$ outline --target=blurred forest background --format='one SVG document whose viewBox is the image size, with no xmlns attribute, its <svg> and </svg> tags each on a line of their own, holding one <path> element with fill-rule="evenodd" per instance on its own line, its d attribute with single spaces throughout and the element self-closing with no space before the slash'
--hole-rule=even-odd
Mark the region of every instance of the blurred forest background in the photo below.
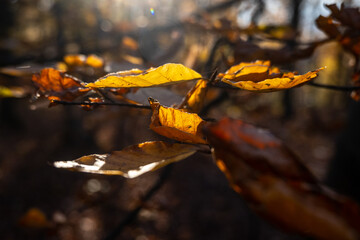
<svg viewBox="0 0 360 240">
<path fill-rule="evenodd" d="M 315 19 L 320 15 L 326 16 L 330 13 L 323 5 L 341 1 L 305 0 L 241 0 L 235 1 L 185 0 L 181 1 L 171 0 L 2 0 L 0 11 L 0 91 L 5 87 L 18 92 L 18 97 L 7 98 L 2 92 L 0 102 L 0 239 L 82 239 L 93 240 L 102 239 L 114 232 L 159 177 L 162 171 L 152 172 L 135 179 L 70 172 L 52 167 L 50 163 L 57 160 L 70 160 L 84 155 L 114 151 L 129 145 L 161 138 L 149 130 L 150 111 L 112 106 L 86 112 L 75 106 L 56 106 L 48 109 L 48 101 L 33 101 L 34 88 L 30 76 L 42 68 L 58 66 L 66 54 L 96 54 L 105 60 L 104 71 L 98 72 L 89 66 L 77 70 L 84 81 L 94 80 L 108 72 L 137 68 L 144 69 L 170 62 L 181 63 L 209 77 L 214 69 L 226 70 L 225 61 L 251 61 L 264 57 L 256 54 L 257 47 L 279 49 L 287 45 L 291 49 L 298 45 L 324 39 L 325 35 L 315 26 Z M 288 91 L 262 94 L 239 91 L 229 91 L 227 97 L 207 112 L 206 117 L 218 119 L 224 116 L 240 119 L 269 129 L 288 144 L 317 177 L 341 192 L 360 200 L 357 173 L 360 169 L 359 144 L 359 104 L 353 101 L 347 92 L 305 86 Z M 259 218 L 248 209 L 242 199 L 228 186 L 228 182 L 208 155 L 200 153 L 173 166 L 170 176 L 160 190 L 144 204 L 135 221 L 127 223 L 117 239 L 151 240 L 156 239 L 303 239 L 281 232 Z M 307 58 L 281 61 L 283 56 L 271 56 L 274 64 L 282 69 L 303 73 L 327 65 L 315 82 L 344 86 L 350 86 L 355 59 L 335 42 L 329 42 L 318 47 Z M 157 97 L 162 104 L 169 106 L 180 99 L 191 86 L 185 84 L 179 89 L 161 88 L 139 92 L 136 98 Z M 222 42 L 224 32 L 214 31 L 218 26 L 244 29 L 238 37 L 241 43 L 240 48 L 231 48 L 225 44 L 213 51 L 215 45 Z M 261 32 L 283 41 L 260 37 L 251 33 L 252 26 L 260 26 Z M 360 1 L 343 1 L 347 6 L 360 7 Z M 210 92 L 209 101 L 215 99 L 216 92 Z M 233 51 L 239 51 L 235 58 L 229 57 Z"/>
</svg>

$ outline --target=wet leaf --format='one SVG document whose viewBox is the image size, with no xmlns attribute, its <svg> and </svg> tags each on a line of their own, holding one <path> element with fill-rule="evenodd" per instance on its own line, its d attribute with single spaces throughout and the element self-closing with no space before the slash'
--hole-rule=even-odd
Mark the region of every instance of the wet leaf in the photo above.
<svg viewBox="0 0 360 240">
<path fill-rule="evenodd" d="M 225 174 L 234 190 L 243 196 L 254 210 L 274 224 L 294 233 L 310 236 L 316 239 L 350 239 L 354 240 L 359 238 L 360 220 L 360 212 L 359 207 L 356 203 L 321 186 L 313 176 L 299 160 L 282 142 L 267 131 L 245 123 L 239 120 L 233 120 L 226 118 L 217 123 L 206 126 L 204 131 L 209 143 L 213 148 L 214 157 L 219 168 Z"/>
<path fill-rule="evenodd" d="M 165 166 L 173 162 L 182 160 L 194 154 L 197 150 L 196 146 L 186 144 L 170 143 L 159 141 L 152 141 L 130 146 L 125 148 L 120 151 L 115 151 L 109 154 L 94 154 L 81 157 L 72 161 L 59 161 L 54 163 L 54 166 L 58 168 L 66 168 L 72 170 L 84 172 L 112 175 L 120 175 L 129 178 L 134 178 L 147 172 L 152 171 Z"/>
<path fill-rule="evenodd" d="M 296 75 L 293 73 L 280 73 L 279 69 L 270 67 L 270 63 L 267 61 L 257 61 L 253 63 L 241 63 L 232 67 L 224 74 L 219 74 L 218 76 L 222 81 L 238 88 L 250 91 L 257 92 L 269 92 L 282 90 L 292 88 L 299 85 L 307 82 L 317 77 L 319 72 L 325 68 L 320 68 L 302 75 Z"/>
<path fill-rule="evenodd" d="M 85 86 L 95 88 L 105 88 L 109 87 L 114 88 L 124 87 L 128 88 L 133 87 L 150 87 L 168 85 L 177 83 L 185 81 L 193 80 L 201 78 L 201 75 L 193 70 L 186 67 L 180 64 L 169 63 L 156 68 L 151 68 L 145 71 L 137 69 L 134 69 L 126 71 L 122 71 L 114 73 L 111 73 L 99 79 L 93 83 L 89 83 Z"/>
<path fill-rule="evenodd" d="M 72 101 L 76 98 L 84 94 L 90 90 L 89 88 L 84 88 L 80 82 L 80 81 L 68 75 L 66 75 L 54 69 L 50 68 L 47 68 L 42 70 L 40 74 L 33 74 L 32 80 L 39 89 L 39 92 L 50 100 L 59 100 Z"/>
<path fill-rule="evenodd" d="M 206 144 L 206 140 L 205 140 L 201 131 L 201 127 L 205 124 L 205 121 L 200 118 L 197 114 L 191 113 L 186 112 L 182 110 L 168 107 L 161 106 L 160 103 L 155 100 L 150 98 L 149 101 L 153 112 L 151 120 L 150 128 L 157 133 L 163 136 L 183 142 L 194 143 L 199 143 Z"/>
<path fill-rule="evenodd" d="M 204 103 L 205 97 L 207 90 L 207 83 L 209 83 L 205 80 L 198 80 L 198 81 L 194 87 L 188 92 L 182 103 L 178 108 L 183 109 L 188 112 L 198 113 L 202 108 Z"/>
</svg>

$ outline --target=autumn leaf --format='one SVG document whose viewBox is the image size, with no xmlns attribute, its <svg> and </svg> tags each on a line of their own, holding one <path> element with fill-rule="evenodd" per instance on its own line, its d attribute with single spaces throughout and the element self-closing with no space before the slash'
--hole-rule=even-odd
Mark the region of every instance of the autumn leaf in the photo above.
<svg viewBox="0 0 360 240">
<path fill-rule="evenodd" d="M 213 155 L 220 170 L 224 172 L 234 190 L 243 196 L 255 211 L 273 223 L 289 231 L 299 234 L 310 236 L 316 239 L 347 239 L 352 240 L 359 239 L 360 233 L 360 209 L 356 203 L 321 186 L 313 176 L 299 160 L 282 142 L 267 131 L 245 123 L 239 120 L 233 120 L 226 118 L 217 123 L 211 124 L 205 127 L 204 131 L 208 141 L 212 147 Z"/>
<path fill-rule="evenodd" d="M 178 108 L 183 109 L 188 112 L 197 113 L 200 111 L 203 106 L 205 97 L 207 91 L 208 81 L 204 80 L 198 80 L 195 86 L 188 92 L 183 101 Z"/>
<path fill-rule="evenodd" d="M 84 94 L 90 90 L 92 90 L 88 88 L 84 88 L 80 82 L 76 79 L 68 75 L 64 75 L 64 74 L 54 69 L 50 68 L 47 68 L 42 70 L 40 74 L 33 74 L 32 80 L 39 89 L 39 92 L 50 100 L 57 100 L 72 101 L 76 98 Z"/>
<path fill-rule="evenodd" d="M 92 54 L 88 56 L 81 54 L 75 54 L 73 55 L 69 54 L 64 57 L 64 61 L 66 65 L 70 66 L 70 67 L 87 65 L 96 68 L 100 68 L 104 66 L 104 60 L 100 57 L 96 55 Z"/>
<path fill-rule="evenodd" d="M 201 131 L 201 127 L 205 124 L 205 121 L 200 118 L 197 114 L 191 113 L 186 112 L 182 110 L 168 107 L 161 106 L 159 102 L 153 99 L 149 98 L 150 105 L 152 109 L 153 113 L 151 119 L 150 128 L 157 133 L 163 136 L 183 142 L 194 143 L 199 143 L 206 144 L 206 140 L 205 140 Z"/>
<path fill-rule="evenodd" d="M 224 74 L 219 74 L 218 76 L 221 80 L 221 81 L 229 84 L 235 87 L 246 90 L 256 92 L 269 92 L 282 90 L 292 88 L 299 85 L 307 82 L 313 79 L 318 76 L 318 72 L 325 68 L 320 68 L 302 75 L 296 75 L 293 73 L 280 73 L 279 69 L 270 67 L 270 62 L 266 61 L 257 61 L 253 63 L 241 63 L 232 67 Z"/>
<path fill-rule="evenodd" d="M 126 88 L 137 87 L 150 87 L 168 85 L 177 83 L 185 81 L 193 80 L 201 78 L 201 75 L 193 70 L 186 67 L 180 64 L 169 63 L 156 68 L 151 68 L 147 70 L 143 71 L 144 70 L 135 69 L 113 73 L 111 73 L 99 79 L 93 83 L 88 83 L 85 87 L 100 88 L 118 88 L 122 87 Z"/>
<path fill-rule="evenodd" d="M 58 168 L 66 168 L 72 170 L 84 172 L 112 175 L 120 175 L 129 178 L 134 178 L 147 172 L 152 171 L 165 166 L 173 162 L 179 161 L 188 157 L 195 153 L 197 151 L 197 147 L 193 145 L 174 143 L 168 143 L 160 141 L 152 141 L 130 146 L 125 148 L 120 151 L 115 151 L 109 154 L 94 154 L 81 157 L 72 161 L 59 161 L 54 163 L 54 166 Z"/>
<path fill-rule="evenodd" d="M 270 61 L 264 61 L 258 60 L 254 62 L 243 62 L 234 66 L 232 66 L 229 70 L 224 73 L 226 74 L 219 74 L 218 77 L 235 82 L 251 80 L 251 81 L 256 82 L 262 81 L 266 79 L 272 78 L 279 77 L 281 76 L 280 72 L 278 68 L 270 68 Z"/>
</svg>

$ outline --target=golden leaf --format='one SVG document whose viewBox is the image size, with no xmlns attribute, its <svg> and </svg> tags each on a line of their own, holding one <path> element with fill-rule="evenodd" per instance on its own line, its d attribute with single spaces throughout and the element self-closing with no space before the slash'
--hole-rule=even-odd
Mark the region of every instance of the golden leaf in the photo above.
<svg viewBox="0 0 360 240">
<path fill-rule="evenodd" d="M 268 73 L 261 72 L 263 71 L 263 66 L 256 70 L 262 70 L 254 74 L 248 73 L 245 75 L 241 75 L 241 78 L 237 77 L 238 74 L 230 75 L 225 74 L 228 78 L 223 77 L 221 80 L 226 83 L 238 88 L 250 91 L 257 92 L 269 92 L 282 90 L 292 88 L 299 85 L 307 82 L 317 77 L 318 76 L 318 72 L 324 69 L 324 67 L 307 73 L 302 75 L 295 75 L 292 73 L 284 73 L 280 78 L 276 70 Z M 267 73 L 268 75 L 266 78 L 262 79 Z M 228 77 L 230 76 L 235 76 L 232 78 Z"/>
<path fill-rule="evenodd" d="M 202 77 L 199 73 L 180 64 L 169 63 L 156 68 L 151 68 L 147 70 L 143 71 L 144 70 L 135 69 L 113 73 L 111 73 L 99 79 L 93 83 L 89 83 L 85 86 L 95 88 L 104 88 L 109 87 L 116 88 L 123 87 L 127 88 L 136 87 L 152 87 L 162 85 L 168 85 L 186 81 L 198 79 Z"/>
<path fill-rule="evenodd" d="M 142 174 L 165 166 L 173 162 L 182 160 L 192 155 L 197 151 L 197 147 L 192 145 L 175 143 L 168 143 L 160 141 L 152 141 L 130 146 L 125 148 L 120 151 L 115 151 L 110 154 L 95 154 L 84 156 L 72 161 L 59 161 L 54 163 L 54 166 L 58 168 L 66 168 L 72 170 L 84 172 L 112 175 L 120 175 L 129 178 L 134 178 Z"/>
<path fill-rule="evenodd" d="M 150 98 L 149 100 L 153 113 L 151 120 L 150 128 L 157 133 L 163 136 L 183 142 L 194 143 L 199 143 L 206 144 L 206 142 L 201 131 L 201 127 L 206 122 L 200 118 L 197 114 L 192 113 L 188 113 L 182 110 L 171 108 L 161 106 L 160 103 L 155 100 Z"/>
<path fill-rule="evenodd" d="M 179 107 L 180 109 L 184 109 L 185 111 L 190 112 L 196 113 L 200 111 L 203 106 L 205 97 L 207 90 L 207 83 L 209 83 L 205 80 L 198 80 L 196 84 L 187 94 L 182 103 Z"/>
</svg>

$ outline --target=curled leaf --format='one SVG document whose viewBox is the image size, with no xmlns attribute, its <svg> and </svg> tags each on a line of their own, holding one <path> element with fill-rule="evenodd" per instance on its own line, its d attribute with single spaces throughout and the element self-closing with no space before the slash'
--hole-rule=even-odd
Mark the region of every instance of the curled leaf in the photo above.
<svg viewBox="0 0 360 240">
<path fill-rule="evenodd" d="M 47 68 L 42 70 L 40 74 L 33 74 L 32 81 L 39 87 L 39 92 L 50 100 L 59 100 L 72 101 L 76 98 L 86 93 L 91 89 L 83 87 L 80 81 L 68 75 L 63 74 L 57 70 L 51 68 Z"/>
<path fill-rule="evenodd" d="M 180 109 L 184 109 L 185 111 L 190 112 L 196 113 L 200 111 L 203 106 L 205 97 L 207 90 L 207 85 L 209 83 L 205 80 L 198 80 L 196 84 L 187 94 L 184 99 L 182 103 L 179 107 Z"/>
<path fill-rule="evenodd" d="M 310 236 L 316 239 L 340 239 L 355 240 L 360 238 L 360 208 L 356 203 L 345 197 L 332 192 L 320 185 L 308 170 L 286 146 L 278 139 L 265 130 L 257 128 L 238 120 L 232 120 L 226 118 L 217 123 L 206 126 L 204 130 L 208 141 L 213 148 L 214 157 L 219 168 L 225 174 L 234 190 L 243 196 L 252 207 L 256 211 L 271 222 L 289 231 L 299 234 Z"/>
<path fill-rule="evenodd" d="M 112 175 L 120 175 L 129 178 L 134 178 L 147 172 L 152 171 L 165 166 L 173 162 L 179 161 L 188 157 L 195 153 L 198 150 L 196 146 L 186 144 L 170 143 L 159 141 L 152 141 L 130 146 L 125 148 L 120 151 L 115 151 L 109 154 L 94 154 L 81 157 L 72 161 L 59 161 L 54 163 L 54 166 L 58 168 L 66 168 L 72 170 L 84 172 Z"/>
<path fill-rule="evenodd" d="M 152 109 L 153 113 L 151 119 L 150 128 L 157 133 L 163 136 L 183 142 L 194 143 L 199 143 L 206 144 L 206 140 L 205 140 L 201 131 L 201 128 L 205 122 L 196 114 L 192 113 L 188 113 L 182 110 L 171 108 L 161 106 L 160 103 L 153 99 L 149 98 L 150 105 Z"/>
<path fill-rule="evenodd" d="M 279 69 L 275 68 L 270 68 L 270 63 L 267 61 L 257 61 L 253 63 L 242 63 L 232 67 L 224 74 L 219 74 L 218 77 L 220 77 L 222 81 L 231 85 L 238 88 L 250 91 L 257 92 L 269 92 L 282 90 L 292 88 L 299 85 L 311 80 L 318 76 L 318 72 L 325 68 L 320 68 L 302 75 L 296 75 L 293 73 L 280 73 Z"/>
<path fill-rule="evenodd" d="M 201 78 L 201 75 L 195 71 L 180 64 L 169 63 L 156 68 L 151 68 L 147 70 L 143 71 L 144 70 L 135 69 L 113 73 L 111 73 L 99 79 L 93 83 L 89 83 L 85 86 L 95 88 L 108 88 L 106 87 L 116 88 L 125 87 L 123 88 L 138 87 L 149 87 L 167 85 L 173 84 L 185 81 L 193 80 Z"/>
</svg>

